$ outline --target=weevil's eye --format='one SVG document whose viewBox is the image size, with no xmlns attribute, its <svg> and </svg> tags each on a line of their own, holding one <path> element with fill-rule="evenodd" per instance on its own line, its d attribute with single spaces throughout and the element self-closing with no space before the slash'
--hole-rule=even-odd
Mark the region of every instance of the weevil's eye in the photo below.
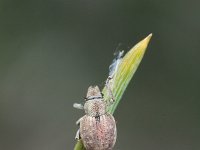
<svg viewBox="0 0 200 150">
<path fill-rule="evenodd" d="M 86 97 L 83 98 L 85 99 L 83 100 L 88 101 L 88 98 Z"/>
<path fill-rule="evenodd" d="M 97 99 L 102 99 L 104 97 L 100 96 L 89 96 L 85 98 L 85 101 Z"/>
</svg>

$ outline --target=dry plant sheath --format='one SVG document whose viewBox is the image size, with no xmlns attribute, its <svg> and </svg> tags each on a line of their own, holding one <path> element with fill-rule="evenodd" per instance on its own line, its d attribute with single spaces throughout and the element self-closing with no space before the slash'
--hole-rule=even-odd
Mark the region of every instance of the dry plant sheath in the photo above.
<svg viewBox="0 0 200 150">
<path fill-rule="evenodd" d="M 144 39 L 135 45 L 131 50 L 127 52 L 125 56 L 122 59 L 123 52 L 119 53 L 115 61 L 110 65 L 111 71 L 110 69 L 109 75 L 104 88 L 101 93 L 97 86 L 89 87 L 84 106 L 78 104 L 74 104 L 74 107 L 85 110 L 86 115 L 79 119 L 76 123 L 81 126 L 76 135 L 77 142 L 75 146 L 74 150 L 112 150 L 114 146 L 116 139 L 116 126 L 114 117 L 112 115 L 120 101 L 123 94 L 130 81 L 138 67 L 142 59 L 149 42 L 152 36 L 152 33 Z"/>
</svg>

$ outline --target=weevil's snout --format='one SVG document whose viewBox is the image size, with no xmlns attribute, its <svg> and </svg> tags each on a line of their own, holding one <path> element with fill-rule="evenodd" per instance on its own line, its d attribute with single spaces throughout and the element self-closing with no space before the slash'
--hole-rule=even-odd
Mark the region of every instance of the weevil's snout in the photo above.
<svg viewBox="0 0 200 150">
<path fill-rule="evenodd" d="M 88 89 L 88 90 L 85 100 L 88 101 L 86 100 L 98 99 L 102 99 L 103 97 L 102 92 L 101 94 L 100 90 L 98 86 L 90 86 Z"/>
<path fill-rule="evenodd" d="M 100 90 L 98 86 L 91 86 L 88 88 L 87 97 L 92 96 L 101 96 L 101 94 Z"/>
</svg>

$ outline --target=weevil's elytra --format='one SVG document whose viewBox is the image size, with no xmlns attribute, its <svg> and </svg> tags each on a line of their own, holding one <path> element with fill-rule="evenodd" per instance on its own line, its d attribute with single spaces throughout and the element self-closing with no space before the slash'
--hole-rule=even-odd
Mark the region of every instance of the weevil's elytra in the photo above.
<svg viewBox="0 0 200 150">
<path fill-rule="evenodd" d="M 83 141 L 84 145 L 87 150 L 112 150 L 116 140 L 116 128 L 115 121 L 113 116 L 109 114 L 105 114 L 105 115 L 100 116 L 100 121 L 98 121 L 93 117 L 88 117 L 86 114 L 82 119 L 82 120 L 80 124 L 80 135 Z"/>
<path fill-rule="evenodd" d="M 116 141 L 117 132 L 116 131 L 116 125 L 114 117 L 110 114 L 106 112 L 106 102 L 105 102 L 101 93 L 98 87 L 99 86 L 92 87 L 92 86 L 88 88 L 88 90 L 86 100 L 85 105 L 84 103 L 84 108 L 86 115 L 85 115 L 81 118 L 79 122 L 80 124 L 80 137 L 82 140 L 84 145 L 87 150 L 112 150 Z"/>
</svg>

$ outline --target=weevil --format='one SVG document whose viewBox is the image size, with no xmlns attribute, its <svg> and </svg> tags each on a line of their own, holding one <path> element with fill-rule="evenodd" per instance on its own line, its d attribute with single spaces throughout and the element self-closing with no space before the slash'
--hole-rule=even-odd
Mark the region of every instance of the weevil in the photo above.
<svg viewBox="0 0 200 150">
<path fill-rule="evenodd" d="M 116 125 L 114 117 L 106 111 L 107 104 L 104 100 L 102 93 L 100 91 L 98 86 L 90 86 L 88 89 L 87 95 L 85 99 L 85 103 L 84 106 L 83 106 L 76 104 L 73 106 L 77 106 L 80 108 L 84 108 L 85 112 L 85 115 L 78 120 L 76 124 L 77 124 L 81 125 L 76 135 L 76 139 L 82 139 L 84 145 L 87 150 L 112 150 L 116 141 L 117 132 L 116 129 Z"/>
<path fill-rule="evenodd" d="M 87 150 L 112 150 L 114 146 L 116 141 L 117 135 L 116 123 L 114 118 L 113 115 L 107 112 L 107 106 L 112 104 L 113 103 L 115 99 L 112 92 L 111 88 L 112 82 L 111 82 L 117 70 L 123 54 L 122 50 L 117 56 L 112 63 L 109 68 L 109 75 L 105 85 L 107 87 L 110 100 L 108 104 L 106 100 L 105 100 L 98 86 L 90 86 L 88 89 L 86 97 L 84 106 L 80 104 L 75 103 L 73 107 L 80 109 L 84 109 L 85 113 L 85 115 L 79 119 L 75 124 L 80 125 L 79 131 L 78 129 L 75 139 L 82 139 L 84 145 L 86 149 Z"/>
</svg>

